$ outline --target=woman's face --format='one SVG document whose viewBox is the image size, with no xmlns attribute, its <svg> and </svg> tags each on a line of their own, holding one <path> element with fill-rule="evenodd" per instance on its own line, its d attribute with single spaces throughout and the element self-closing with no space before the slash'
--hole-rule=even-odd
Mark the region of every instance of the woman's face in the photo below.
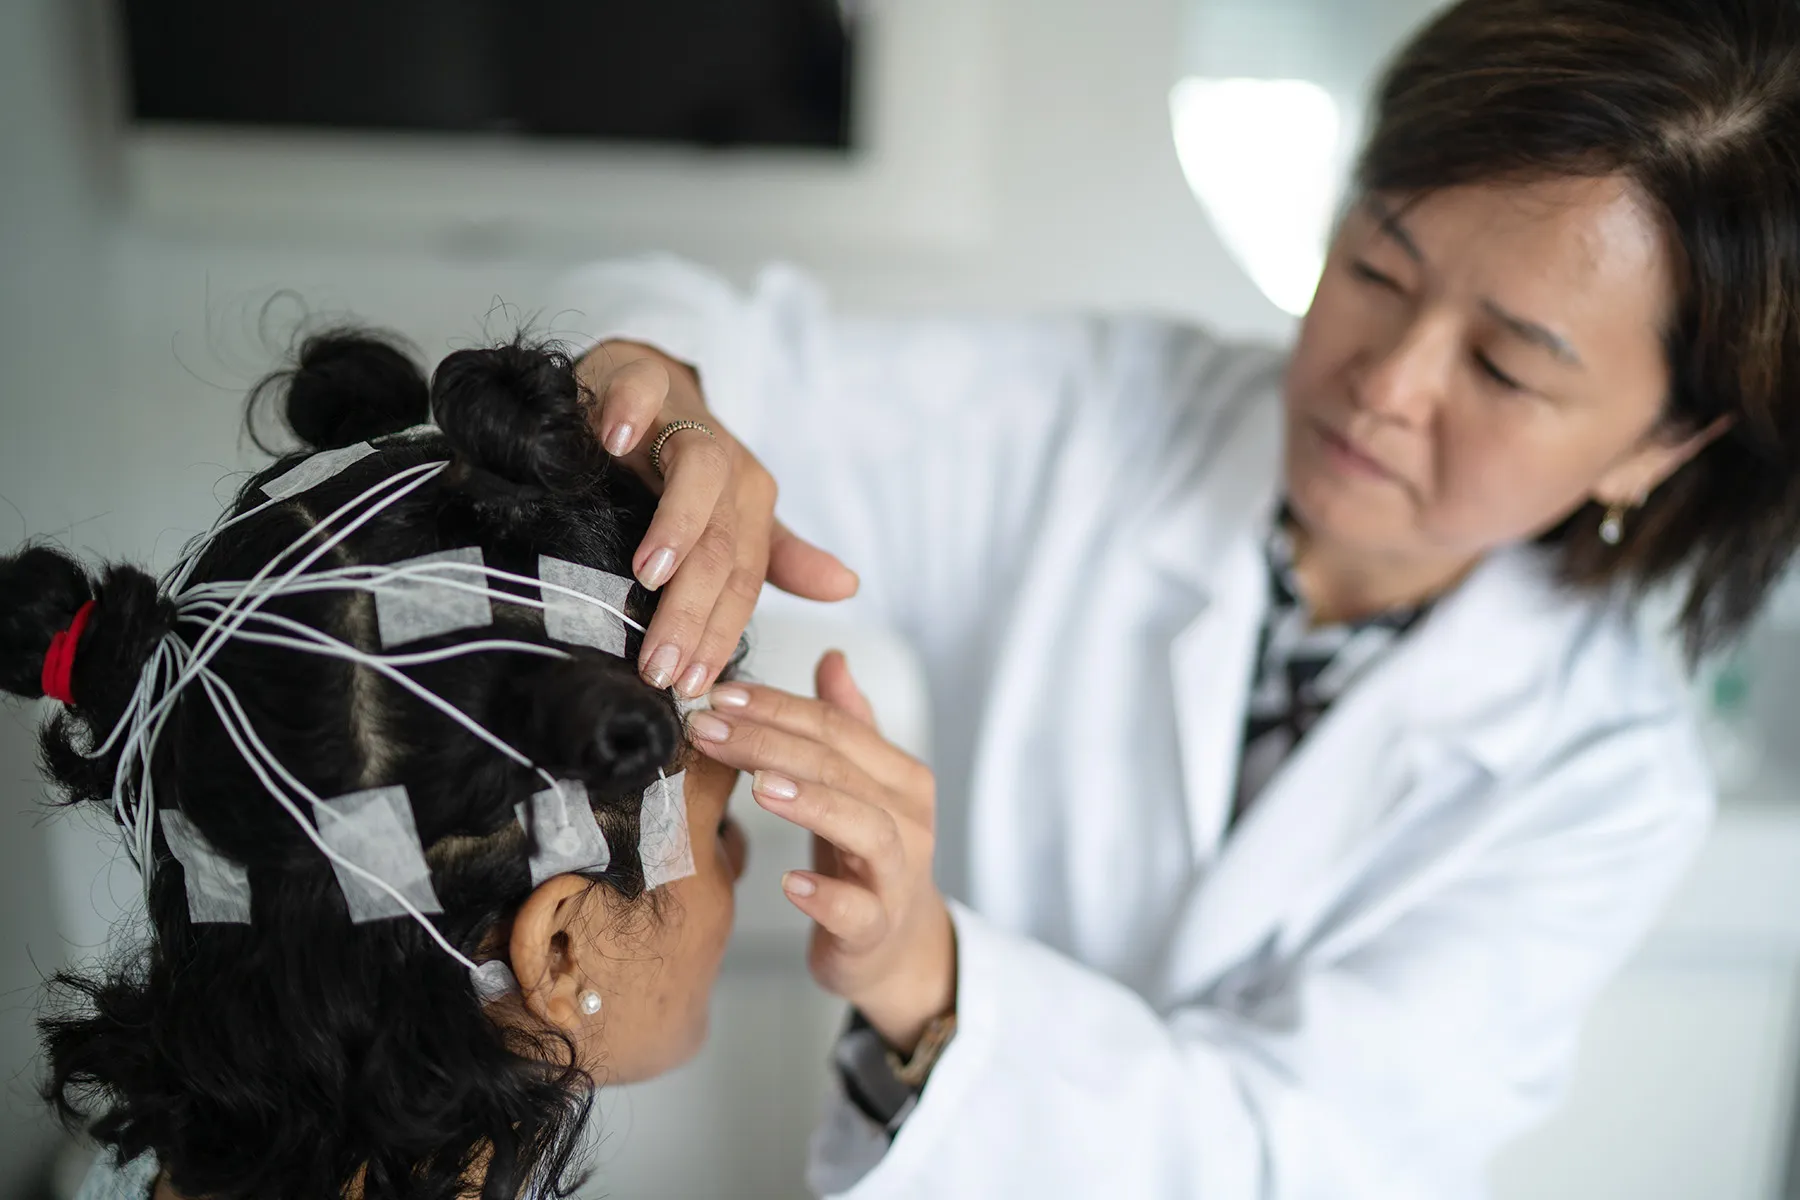
<svg viewBox="0 0 1800 1200">
<path fill-rule="evenodd" d="M 1289 499 L 1312 536 L 1367 556 L 1417 564 L 1469 560 L 1497 546 L 1539 535 L 1592 499 L 1609 504 L 1639 502 L 1698 447 L 1666 432 L 1662 417 L 1670 386 L 1663 339 L 1675 297 L 1663 235 L 1623 180 L 1605 178 L 1457 188 L 1417 198 L 1370 195 L 1348 216 L 1335 242 L 1288 374 L 1286 471 Z"/>
<path fill-rule="evenodd" d="M 710 997 L 735 917 L 735 885 L 745 866 L 747 848 L 742 830 L 725 811 L 738 772 L 696 755 L 687 769 L 685 789 L 695 874 L 658 888 L 644 900 L 623 904 L 604 888 L 584 888 L 582 912 L 570 932 L 583 943 L 573 948 L 582 991 L 591 988 L 602 996 L 602 1012 L 574 1018 L 582 1065 L 602 1082 L 617 1083 L 650 1078 L 685 1062 L 699 1050 L 707 1035 Z"/>
</svg>

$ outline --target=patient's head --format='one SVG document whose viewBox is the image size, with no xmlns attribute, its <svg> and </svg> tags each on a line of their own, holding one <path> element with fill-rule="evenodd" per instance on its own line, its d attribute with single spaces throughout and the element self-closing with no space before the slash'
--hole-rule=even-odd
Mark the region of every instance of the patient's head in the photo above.
<svg viewBox="0 0 1800 1200">
<path fill-rule="evenodd" d="M 551 626 L 548 559 L 575 580 L 612 575 L 616 605 L 642 625 L 657 599 L 629 582 L 631 555 L 651 519 L 655 497 L 597 448 L 568 359 L 523 343 L 450 355 L 429 383 L 401 349 L 369 335 L 343 331 L 307 341 L 294 368 L 260 388 L 304 446 L 248 482 L 182 588 L 165 589 L 136 568 L 110 565 L 94 577 L 61 552 L 37 546 L 0 561 L 0 687 L 30 698 L 43 693 L 50 643 L 86 606 L 63 709 L 43 732 L 44 761 L 71 803 L 110 811 L 123 740 L 106 745 L 158 647 L 197 650 L 223 610 L 169 597 L 204 595 L 204 585 L 278 576 L 324 546 L 304 576 L 456 550 L 484 565 L 464 591 L 414 582 L 411 602 L 383 611 L 394 589 L 283 587 L 210 660 L 211 677 L 177 693 L 145 778 L 122 772 L 128 802 L 154 805 L 148 943 L 99 978 L 60 977 L 67 1009 L 44 1023 L 52 1101 L 126 1158 L 154 1149 L 178 1193 L 196 1197 L 431 1196 L 510 1196 L 568 1178 L 593 1085 L 648 1077 L 690 1057 L 706 1035 L 707 1003 L 731 924 L 743 838 L 724 816 L 733 773 L 688 751 L 674 700 L 637 677 L 638 630 L 589 605 L 579 635 Z M 430 917 L 368 916 L 372 893 L 343 882 L 315 841 L 338 816 L 277 803 L 276 791 L 326 800 L 386 788 L 417 837 L 381 839 L 402 878 L 408 846 L 427 877 L 398 888 Z M 533 806 L 549 778 L 584 789 L 610 860 L 556 871 Z M 683 770 L 693 872 L 671 871 L 640 821 L 647 789 Z M 232 872 L 247 886 L 247 922 L 189 908 L 195 883 L 232 894 Z M 224 865 L 210 884 L 173 855 L 169 813 Z M 483 1001 L 463 960 L 509 964 L 519 989 Z M 280 483 L 290 469 L 355 461 L 291 495 Z M 406 624 L 449 595 L 479 620 Z M 412 467 L 413 490 L 358 524 Z M 309 454 L 366 444 L 371 453 L 319 460 Z M 229 691 L 241 708 L 242 728 L 219 698 Z M 246 726 L 268 754 L 246 750 Z"/>
</svg>

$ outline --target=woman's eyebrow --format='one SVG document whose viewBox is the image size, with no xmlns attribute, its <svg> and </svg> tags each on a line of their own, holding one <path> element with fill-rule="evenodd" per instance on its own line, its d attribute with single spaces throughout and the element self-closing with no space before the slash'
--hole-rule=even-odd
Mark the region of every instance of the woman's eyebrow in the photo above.
<svg viewBox="0 0 1800 1200">
<path fill-rule="evenodd" d="M 1376 222 L 1379 229 L 1398 245 L 1408 256 L 1421 265 L 1425 262 L 1424 255 L 1410 234 L 1400 222 L 1398 216 L 1378 197 L 1371 195 L 1365 198 L 1365 207 Z"/>
<path fill-rule="evenodd" d="M 1542 325 L 1510 312 L 1492 300 L 1483 300 L 1483 308 L 1509 332 L 1519 339 L 1550 352 L 1560 363 L 1577 368 L 1584 368 L 1582 360 L 1566 339 Z M 1381 198 L 1372 195 L 1365 198 L 1364 205 L 1379 229 L 1417 263 L 1424 266 L 1425 258 L 1422 251 L 1407 229 L 1400 222 L 1399 217 Z"/>
<path fill-rule="evenodd" d="M 1483 306 L 1488 313 L 1514 336 L 1549 352 L 1562 363 L 1579 369 L 1585 365 L 1568 341 L 1546 327 L 1509 312 L 1491 300 L 1483 300 Z"/>
</svg>

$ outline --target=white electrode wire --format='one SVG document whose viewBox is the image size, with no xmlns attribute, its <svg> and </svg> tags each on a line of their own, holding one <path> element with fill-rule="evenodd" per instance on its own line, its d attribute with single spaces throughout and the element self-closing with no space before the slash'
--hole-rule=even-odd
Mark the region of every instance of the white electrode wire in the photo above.
<svg viewBox="0 0 1800 1200">
<path fill-rule="evenodd" d="M 493 734 L 460 709 L 408 676 L 395 665 L 303 623 L 273 613 L 255 612 L 253 617 L 291 630 L 300 636 L 292 638 L 240 629 L 231 636 L 237 639 L 257 643 L 281 645 L 288 648 L 349 661 L 376 671 L 406 689 L 462 726 L 478 738 L 516 763 L 533 771 L 552 788 L 556 786 L 555 779 L 518 750 Z M 528 643 L 499 643 L 506 648 L 519 648 L 540 654 L 547 650 L 554 656 L 567 657 L 561 651 Z M 448 658 L 472 651 L 473 642 L 427 654 Z M 188 620 L 200 619 L 189 615 Z"/>
<path fill-rule="evenodd" d="M 155 745 L 179 695 L 198 669 L 203 669 L 233 631 L 222 622 L 215 622 L 191 649 L 171 630 L 158 648 L 169 647 L 178 670 L 173 680 L 165 680 L 166 670 L 143 671 L 124 714 L 101 744 L 83 754 L 94 759 L 112 751 L 127 730 L 132 732 L 121 752 L 114 779 L 114 808 L 123 826 L 134 834 L 127 842 L 142 876 L 146 897 L 150 887 L 155 814 L 153 804 L 144 801 L 151 784 L 151 766 Z M 286 558 L 323 531 L 333 534 L 285 576 L 290 580 L 372 518 L 401 499 L 448 465 L 444 462 L 420 464 L 383 479 L 306 530 L 295 542 L 278 553 L 244 586 L 248 588 L 263 581 Z M 245 613 L 257 610 L 268 598 L 268 594 L 246 594 L 225 605 L 230 618 L 241 625 Z M 333 532 L 334 524 L 364 501 L 389 491 L 342 529 Z M 135 763 L 140 776 L 135 805 L 127 783 Z"/>
<path fill-rule="evenodd" d="M 424 473 L 442 470 L 448 463 L 436 462 L 419 465 L 382 480 L 308 529 L 292 544 L 277 554 L 250 580 L 240 585 L 241 591 L 233 600 L 251 598 L 251 607 L 258 607 L 272 592 L 255 589 L 283 559 L 321 532 L 329 532 L 333 523 L 363 501 L 398 482 Z M 426 476 L 414 479 L 402 490 L 383 498 L 292 570 L 285 579 L 291 580 L 318 557 L 332 549 L 357 528 L 423 483 Z M 142 675 L 126 715 L 99 745 L 86 753 L 87 757 L 101 757 L 113 748 L 122 732 L 131 724 L 129 717 L 138 708 L 139 692 L 146 690 L 149 677 Z M 191 649 L 204 665 L 217 650 L 217 644 L 231 633 L 219 634 L 219 626 L 215 626 Z M 185 675 L 176 680 L 150 710 L 170 704 L 188 680 Z M 186 593 L 170 596 L 178 605 Z"/>
<path fill-rule="evenodd" d="M 452 578 L 442 578 L 442 574 L 477 574 L 534 588 L 575 599 L 613 615 L 637 632 L 647 632 L 646 627 L 612 604 L 577 589 L 475 563 L 442 561 L 394 565 L 362 564 L 310 573 L 279 589 L 282 595 L 318 591 L 347 589 L 377 591 L 399 581 L 429 582 L 447 589 L 479 595 L 502 602 L 540 609 L 548 608 L 547 601 Z M 219 600 L 245 591 L 268 592 L 267 583 L 252 589 L 249 584 L 228 581 L 197 586 L 181 598 Z"/>
<path fill-rule="evenodd" d="M 163 590 L 168 594 L 177 594 L 183 589 L 200 559 L 222 531 L 261 514 L 280 502 L 280 498 L 269 498 L 246 512 L 227 518 L 222 517 L 209 529 L 189 540 L 176 560 L 164 575 L 162 581 Z"/>
<path fill-rule="evenodd" d="M 271 771 L 313 805 L 313 812 L 346 819 L 331 809 L 279 762 L 257 735 L 233 690 L 213 671 L 203 668 L 197 676 L 231 740 L 267 789 L 296 822 L 304 834 L 329 860 L 368 882 L 396 901 L 446 952 L 473 973 L 478 965 L 457 949 L 422 911 L 387 881 L 336 851 L 324 840 L 294 800 L 277 785 Z"/>
<path fill-rule="evenodd" d="M 315 562 L 340 544 L 359 528 L 423 485 L 447 466 L 447 462 L 432 462 L 406 469 L 384 480 L 347 503 L 307 530 L 289 547 L 276 555 L 245 583 L 241 595 L 227 604 L 227 610 L 236 609 L 207 631 L 193 648 L 195 663 L 190 665 L 189 671 L 205 666 L 242 622 L 244 614 L 258 609 L 286 583 L 290 583 Z M 262 591 L 258 588 L 284 559 L 322 530 L 330 530 L 331 536 L 308 553 L 285 574 L 274 588 Z M 405 481 L 403 485 L 381 497 L 339 529 L 331 529 L 334 523 L 368 497 L 399 481 Z M 179 678 L 174 686 L 178 692 L 187 679 Z"/>
</svg>

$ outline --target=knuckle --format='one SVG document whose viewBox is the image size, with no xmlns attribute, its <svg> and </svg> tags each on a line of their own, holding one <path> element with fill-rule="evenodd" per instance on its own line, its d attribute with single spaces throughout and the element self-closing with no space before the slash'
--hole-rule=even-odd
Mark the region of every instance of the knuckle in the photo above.
<svg viewBox="0 0 1800 1200">
<path fill-rule="evenodd" d="M 916 759 L 909 759 L 904 774 L 904 781 L 907 788 L 911 793 L 929 796 L 935 793 L 935 775 L 931 768 Z"/>
<path fill-rule="evenodd" d="M 841 758 L 833 753 L 824 757 L 820 765 L 820 778 L 827 786 L 845 794 L 854 795 L 858 791 L 856 774 Z"/>
<path fill-rule="evenodd" d="M 738 465 L 741 494 L 747 505 L 755 506 L 759 510 L 772 512 L 778 498 L 779 488 L 772 474 L 756 459 L 746 456 Z"/>
<path fill-rule="evenodd" d="M 827 907 L 832 924 L 841 929 L 848 929 L 859 923 L 859 907 L 852 896 L 844 893 L 832 898 Z"/>
<path fill-rule="evenodd" d="M 664 506 L 658 509 L 657 518 L 662 521 L 667 540 L 690 547 L 696 546 L 708 527 L 705 517 L 685 507 L 670 507 L 665 499 Z"/>
<path fill-rule="evenodd" d="M 753 607 L 759 596 L 762 586 L 762 580 L 759 574 L 739 566 L 734 566 L 726 577 L 723 593 L 744 607 Z"/>
<path fill-rule="evenodd" d="M 723 479 L 729 470 L 729 459 L 724 449 L 712 438 L 704 436 L 697 431 L 684 431 L 673 436 L 665 448 L 665 457 L 672 465 L 679 464 L 683 470 L 712 479 Z"/>
<path fill-rule="evenodd" d="M 884 812 L 874 832 L 874 849 L 876 854 L 888 862 L 895 862 L 903 857 L 904 844 L 900 828 L 892 816 Z"/>
<path fill-rule="evenodd" d="M 687 561 L 692 567 L 691 573 L 710 579 L 727 580 L 733 569 L 732 554 L 724 536 L 715 526 L 709 526 L 700 535 L 691 550 Z"/>
</svg>

